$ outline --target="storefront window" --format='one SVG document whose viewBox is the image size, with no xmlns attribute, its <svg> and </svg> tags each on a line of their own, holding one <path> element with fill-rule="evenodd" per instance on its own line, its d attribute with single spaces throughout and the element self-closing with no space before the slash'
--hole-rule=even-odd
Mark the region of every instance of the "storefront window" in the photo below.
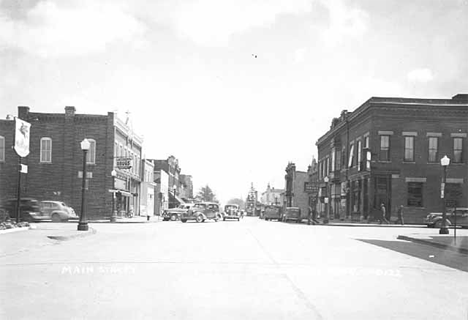
<svg viewBox="0 0 468 320">
<path fill-rule="evenodd" d="M 407 205 L 410 207 L 422 207 L 423 205 L 423 183 L 419 182 L 409 182 L 408 185 L 407 201 Z"/>
</svg>

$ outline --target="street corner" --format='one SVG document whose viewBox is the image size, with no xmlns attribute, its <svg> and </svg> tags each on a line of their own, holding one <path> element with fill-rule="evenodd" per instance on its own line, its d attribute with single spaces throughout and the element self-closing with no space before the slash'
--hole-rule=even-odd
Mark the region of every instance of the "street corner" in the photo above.
<svg viewBox="0 0 468 320">
<path fill-rule="evenodd" d="M 86 231 L 81 231 L 75 230 L 63 231 L 57 234 L 52 235 L 48 235 L 47 238 L 54 240 L 63 241 L 67 241 L 78 238 L 81 238 L 93 235 L 97 233 L 97 230 L 91 227 Z"/>
<path fill-rule="evenodd" d="M 400 235 L 396 238 L 398 239 L 431 246 L 446 250 L 450 250 L 456 252 L 468 255 L 468 235 L 465 233 L 457 237 L 450 235 L 428 234 L 416 234 Z"/>
</svg>

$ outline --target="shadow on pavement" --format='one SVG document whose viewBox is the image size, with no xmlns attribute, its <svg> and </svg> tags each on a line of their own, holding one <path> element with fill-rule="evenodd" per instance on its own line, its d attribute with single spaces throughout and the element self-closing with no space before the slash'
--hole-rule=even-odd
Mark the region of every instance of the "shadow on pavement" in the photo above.
<svg viewBox="0 0 468 320">
<path fill-rule="evenodd" d="M 421 259 L 463 271 L 468 272 L 467 256 L 463 254 L 427 245 L 409 242 L 397 241 L 372 240 L 366 239 L 355 239 L 357 240 L 401 253 L 406 254 Z"/>
</svg>

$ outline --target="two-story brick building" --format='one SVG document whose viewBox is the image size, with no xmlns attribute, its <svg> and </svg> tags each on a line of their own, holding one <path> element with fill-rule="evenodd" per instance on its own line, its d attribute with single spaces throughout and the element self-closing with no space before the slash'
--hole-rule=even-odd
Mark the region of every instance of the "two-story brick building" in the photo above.
<svg viewBox="0 0 468 320">
<path fill-rule="evenodd" d="M 299 207 L 301 210 L 303 215 L 308 213 L 309 201 L 309 195 L 307 191 L 307 185 L 309 181 L 309 176 L 307 172 L 301 171 L 296 170 L 296 165 L 290 161 L 285 169 L 286 173 L 285 178 L 284 202 L 286 207 Z"/>
<path fill-rule="evenodd" d="M 30 154 L 22 159 L 22 163 L 28 166 L 28 172 L 22 174 L 21 193 L 23 197 L 31 197 L 41 200 L 56 200 L 65 202 L 74 208 L 76 212 L 81 212 L 83 152 L 79 144 L 86 138 L 90 141 L 90 148 L 86 158 L 88 182 L 86 194 L 87 218 L 92 219 L 111 218 L 112 206 L 118 203 L 122 212 L 133 209 L 135 214 L 139 213 L 140 202 L 139 197 L 141 177 L 140 166 L 142 151 L 142 139 L 134 133 L 132 129 L 112 112 L 105 115 L 75 114 L 76 108 L 71 106 L 65 108 L 65 113 L 45 113 L 31 112 L 29 107 L 20 106 L 18 110 L 18 117 L 30 123 Z M 0 159 L 0 200 L 16 197 L 18 169 L 18 158 L 13 149 L 14 120 L 0 120 L 0 146 L 3 140 L 3 155 Z M 131 159 L 129 168 L 118 168 L 116 158 Z M 115 193 L 119 195 L 118 199 L 114 198 Z"/>
<path fill-rule="evenodd" d="M 353 112 L 342 111 L 340 118 L 334 118 L 329 131 L 317 140 L 319 167 L 318 174 L 323 192 L 327 191 L 331 198 L 330 218 L 349 217 L 353 216 L 363 218 L 374 217 L 382 203 L 387 207 L 387 215 L 393 214 L 401 204 L 405 207 L 405 220 L 409 222 L 421 223 L 424 216 L 430 211 L 441 211 L 442 203 L 440 196 L 442 173 L 440 160 L 445 154 L 452 160 L 447 171 L 447 206 L 467 206 L 468 195 L 467 180 L 468 176 L 467 164 L 468 94 L 459 94 L 450 99 L 433 99 L 387 98 L 372 97 Z"/>
</svg>

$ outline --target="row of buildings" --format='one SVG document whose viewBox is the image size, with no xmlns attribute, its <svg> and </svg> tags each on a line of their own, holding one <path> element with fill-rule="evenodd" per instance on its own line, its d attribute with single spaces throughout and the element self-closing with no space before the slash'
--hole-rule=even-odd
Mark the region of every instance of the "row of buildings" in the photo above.
<svg viewBox="0 0 468 320">
<path fill-rule="evenodd" d="M 425 99 L 372 97 L 352 112 L 345 110 L 331 121 L 330 129 L 319 138 L 316 143 L 318 159 L 314 159 L 306 171 L 298 171 L 294 163 L 288 163 L 285 170 L 285 190 L 281 193 L 284 206 L 296 206 L 306 210 L 311 207 L 327 220 L 332 219 L 375 219 L 378 215 L 382 203 L 387 209 L 387 217 L 394 215 L 398 207 L 403 206 L 405 221 L 412 223 L 421 223 L 428 212 L 442 212 L 443 200 L 448 207 L 468 207 L 468 168 L 467 164 L 468 102 L 468 94 L 458 94 L 449 99 Z M 447 168 L 445 184 L 443 186 L 443 168 L 440 161 L 445 155 L 451 160 Z"/>
<path fill-rule="evenodd" d="M 131 212 L 136 215 L 156 215 L 166 208 L 176 206 L 185 199 L 193 199 L 193 185 L 191 175 L 182 175 L 178 161 L 173 155 L 163 160 L 145 158 L 143 152 L 143 138 L 134 132 L 129 116 L 124 122 L 113 112 L 103 115 L 77 114 L 75 107 L 67 106 L 64 113 L 43 113 L 31 112 L 29 107 L 22 106 L 18 108 L 18 118 L 30 124 L 29 156 L 20 159 L 13 149 L 15 130 L 14 116 L 0 121 L 0 201 L 17 197 L 18 185 L 22 197 L 29 197 L 41 200 L 51 200 L 62 201 L 73 207 L 79 213 L 81 209 L 83 153 L 79 144 L 86 138 L 91 144 L 86 158 L 87 172 L 86 176 L 87 182 L 86 210 L 88 219 L 109 219 L 113 211 L 117 211 L 117 215 L 123 215 Z M 18 163 L 28 168 L 19 174 Z"/>
</svg>

